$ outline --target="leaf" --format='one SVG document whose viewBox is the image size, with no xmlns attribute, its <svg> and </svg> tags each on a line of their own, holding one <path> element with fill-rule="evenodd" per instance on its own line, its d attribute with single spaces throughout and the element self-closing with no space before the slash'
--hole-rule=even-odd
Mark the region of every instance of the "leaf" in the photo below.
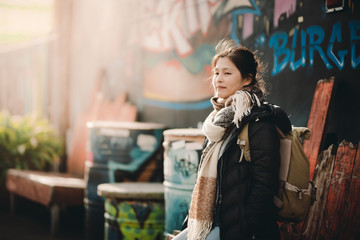
<svg viewBox="0 0 360 240">
<path fill-rule="evenodd" d="M 36 168 L 42 170 L 49 164 L 52 164 L 60 159 L 61 154 L 63 154 L 64 148 L 62 141 L 47 119 L 41 119 L 36 116 L 37 115 L 31 114 L 24 116 L 11 116 L 8 112 L 0 111 L 0 172 L 2 173 L 7 169 L 12 167 L 29 169 L 27 168 Z"/>
</svg>

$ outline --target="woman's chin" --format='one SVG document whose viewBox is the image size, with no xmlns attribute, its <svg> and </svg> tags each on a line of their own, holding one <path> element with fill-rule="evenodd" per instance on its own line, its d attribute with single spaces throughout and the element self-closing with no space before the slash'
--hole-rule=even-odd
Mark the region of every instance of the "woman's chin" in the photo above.
<svg viewBox="0 0 360 240">
<path fill-rule="evenodd" d="M 217 94 L 217 96 L 218 98 L 225 99 L 229 97 L 231 95 L 225 94 Z"/>
</svg>

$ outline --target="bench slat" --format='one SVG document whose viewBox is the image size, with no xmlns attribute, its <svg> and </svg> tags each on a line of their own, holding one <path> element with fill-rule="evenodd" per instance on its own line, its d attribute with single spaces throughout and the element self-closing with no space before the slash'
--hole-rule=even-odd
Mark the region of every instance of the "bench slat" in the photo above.
<svg viewBox="0 0 360 240">
<path fill-rule="evenodd" d="M 49 172 L 34 171 L 10 169 L 7 174 L 7 179 L 6 184 L 9 191 L 32 200 L 40 203 L 46 206 L 50 206 L 52 204 L 63 203 L 61 204 L 83 205 L 84 191 L 86 185 L 83 179 L 77 178 L 70 174 Z"/>
</svg>

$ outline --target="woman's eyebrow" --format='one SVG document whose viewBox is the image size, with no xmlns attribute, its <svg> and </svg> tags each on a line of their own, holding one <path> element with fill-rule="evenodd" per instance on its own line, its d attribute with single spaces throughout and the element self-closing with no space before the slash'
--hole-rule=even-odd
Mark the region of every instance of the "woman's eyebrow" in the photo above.
<svg viewBox="0 0 360 240">
<path fill-rule="evenodd" d="M 218 70 L 230 70 L 234 68 L 228 67 L 220 68 L 216 67 L 213 69 Z"/>
</svg>

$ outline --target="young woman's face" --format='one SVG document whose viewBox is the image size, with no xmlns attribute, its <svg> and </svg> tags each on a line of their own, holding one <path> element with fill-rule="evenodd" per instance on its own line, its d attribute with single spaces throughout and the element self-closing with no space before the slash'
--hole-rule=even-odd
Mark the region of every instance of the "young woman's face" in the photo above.
<svg viewBox="0 0 360 240">
<path fill-rule="evenodd" d="M 215 96 L 222 98 L 226 98 L 233 94 L 238 90 L 242 89 L 243 87 L 251 82 L 251 79 L 243 79 L 241 73 L 232 61 L 227 57 L 223 57 L 218 60 L 213 70 L 213 77 L 212 82 L 215 92 Z"/>
</svg>

